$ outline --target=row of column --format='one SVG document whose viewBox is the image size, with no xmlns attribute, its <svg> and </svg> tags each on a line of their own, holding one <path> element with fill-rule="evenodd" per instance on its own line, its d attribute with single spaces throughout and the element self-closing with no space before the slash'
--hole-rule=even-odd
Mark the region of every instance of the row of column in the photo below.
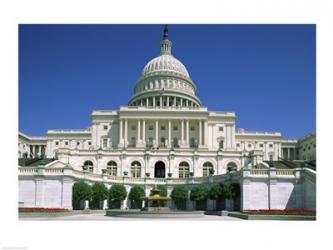
<svg viewBox="0 0 333 250">
<path fill-rule="evenodd" d="M 136 145 L 146 145 L 146 120 L 137 120 L 137 130 Z M 119 136 L 119 140 L 121 145 L 128 146 L 128 127 L 129 119 L 120 119 Z M 190 138 L 189 134 L 190 128 L 189 123 L 191 122 L 188 120 L 181 120 L 181 134 L 180 139 L 181 143 L 179 144 L 189 146 L 190 144 Z M 207 120 L 199 120 L 199 145 L 208 145 L 208 124 Z M 155 143 L 157 147 L 160 143 L 159 142 L 159 120 L 155 120 Z M 172 137 L 172 121 L 168 119 L 168 145 L 171 145 Z M 141 131 L 141 123 L 142 125 L 142 134 Z"/>
<path fill-rule="evenodd" d="M 150 103 L 151 98 L 152 100 L 152 106 L 155 107 L 159 106 L 160 107 L 173 107 L 177 106 L 184 107 L 197 107 L 198 105 L 192 101 L 184 98 L 178 98 L 171 96 L 164 96 L 160 95 L 162 96 L 155 96 L 151 97 L 143 98 L 139 100 L 134 102 L 134 106 L 144 106 L 148 107 L 151 106 Z M 179 105 L 177 105 L 177 98 L 179 101 Z M 163 105 L 165 101 L 166 101 L 166 105 Z M 159 105 L 157 105 L 157 104 L 159 100 Z M 170 101 L 172 102 L 170 105 Z"/>
<path fill-rule="evenodd" d="M 282 152 L 282 156 L 281 157 L 288 160 L 296 160 L 296 148 L 283 148 Z"/>
<path fill-rule="evenodd" d="M 45 145 L 30 145 L 30 153 L 33 157 L 42 156 L 40 155 L 45 154 Z"/>
</svg>

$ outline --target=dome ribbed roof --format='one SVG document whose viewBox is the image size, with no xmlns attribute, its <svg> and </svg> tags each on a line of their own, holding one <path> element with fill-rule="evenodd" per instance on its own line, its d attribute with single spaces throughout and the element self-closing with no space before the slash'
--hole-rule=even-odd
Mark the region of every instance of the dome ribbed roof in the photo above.
<svg viewBox="0 0 333 250">
<path fill-rule="evenodd" d="M 142 72 L 143 77 L 144 76 L 153 73 L 160 72 L 158 73 L 165 72 L 173 72 L 179 74 L 188 78 L 190 77 L 188 72 L 186 68 L 180 61 L 170 54 L 162 54 L 147 63 Z"/>
</svg>

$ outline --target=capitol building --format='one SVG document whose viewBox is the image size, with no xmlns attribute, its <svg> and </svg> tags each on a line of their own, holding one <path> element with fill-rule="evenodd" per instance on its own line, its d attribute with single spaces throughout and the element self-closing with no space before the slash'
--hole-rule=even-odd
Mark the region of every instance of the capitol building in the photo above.
<svg viewBox="0 0 333 250">
<path fill-rule="evenodd" d="M 133 185 L 144 184 L 147 192 L 156 185 L 166 185 L 169 194 L 175 185 L 184 184 L 190 187 L 196 184 L 222 183 L 228 180 L 240 185 L 241 195 L 238 209 L 284 209 L 288 208 L 315 209 L 316 156 L 315 151 L 316 144 L 315 132 L 297 140 L 284 139 L 280 132 L 265 132 L 249 131 L 237 127 L 237 117 L 234 112 L 210 111 L 201 101 L 197 94 L 197 87 L 183 63 L 172 54 L 172 44 L 165 26 L 160 44 L 160 53 L 143 67 L 142 73 L 134 84 L 134 93 L 126 105 L 116 110 L 93 110 L 91 114 L 91 127 L 80 130 L 48 130 L 46 136 L 36 137 L 19 132 L 19 206 L 36 207 L 58 207 L 72 209 L 71 196 L 73 183 L 79 180 L 83 180 L 90 184 L 100 181 L 110 188 L 114 183 L 121 183 L 129 190 Z"/>
</svg>

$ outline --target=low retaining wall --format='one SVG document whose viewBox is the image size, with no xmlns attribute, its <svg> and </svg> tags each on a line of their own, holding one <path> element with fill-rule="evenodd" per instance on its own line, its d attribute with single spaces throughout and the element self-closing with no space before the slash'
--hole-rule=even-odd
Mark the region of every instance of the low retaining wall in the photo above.
<svg viewBox="0 0 333 250">
<path fill-rule="evenodd" d="M 161 212 L 134 210 L 107 210 L 106 212 L 106 216 L 118 217 L 137 218 L 195 218 L 204 216 L 204 211 L 167 211 Z"/>
<path fill-rule="evenodd" d="M 299 220 L 297 221 L 304 220 L 316 220 L 316 216 L 300 215 L 250 215 L 239 213 L 233 212 L 229 212 L 228 216 L 249 220 L 292 220 L 290 221 Z"/>
</svg>

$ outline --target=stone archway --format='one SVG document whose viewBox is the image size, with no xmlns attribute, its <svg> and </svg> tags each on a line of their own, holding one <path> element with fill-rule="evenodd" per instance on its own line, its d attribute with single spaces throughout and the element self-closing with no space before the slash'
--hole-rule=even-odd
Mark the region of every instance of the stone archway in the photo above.
<svg viewBox="0 0 333 250">
<path fill-rule="evenodd" d="M 155 163 L 154 176 L 156 178 L 165 178 L 165 166 L 164 162 L 160 161 L 159 161 Z"/>
</svg>

